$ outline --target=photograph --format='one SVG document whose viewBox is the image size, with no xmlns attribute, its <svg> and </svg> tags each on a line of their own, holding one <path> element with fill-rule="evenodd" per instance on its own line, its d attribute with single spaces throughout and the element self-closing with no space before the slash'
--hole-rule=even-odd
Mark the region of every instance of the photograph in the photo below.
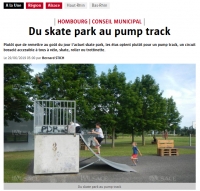
<svg viewBox="0 0 200 191">
<path fill-rule="evenodd" d="M 77 183 L 99 183 L 95 185 L 85 184 L 80 184 L 79 189 L 121 189 L 120 183 L 125 183 L 133 186 L 137 183 L 171 183 L 175 185 L 179 183 L 196 183 L 196 64 L 167 64 L 107 63 L 79 63 L 75 64 L 67 63 L 63 64 L 36 63 L 18 64 L 4 63 L 4 183 Z M 115 183 L 112 186 L 105 183 Z"/>
</svg>

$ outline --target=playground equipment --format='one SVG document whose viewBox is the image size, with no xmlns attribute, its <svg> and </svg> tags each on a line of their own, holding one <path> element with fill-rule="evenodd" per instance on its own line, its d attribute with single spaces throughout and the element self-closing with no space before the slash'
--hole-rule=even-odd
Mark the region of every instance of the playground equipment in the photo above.
<svg viewBox="0 0 200 191">
<path fill-rule="evenodd" d="M 124 164 L 121 164 L 110 161 L 100 156 L 93 151 L 90 146 L 93 139 L 93 134 L 85 135 L 79 134 L 75 132 L 75 126 L 70 125 L 70 121 L 76 123 L 76 101 L 56 100 L 36 100 L 34 103 L 34 137 L 35 141 L 34 150 L 34 174 L 42 174 L 65 173 L 77 173 L 81 170 L 99 161 L 101 161 L 119 170 L 127 172 L 136 171 L 130 167 Z M 97 161 L 91 163 L 83 167 L 79 168 L 80 137 L 91 152 L 97 157 Z"/>
</svg>

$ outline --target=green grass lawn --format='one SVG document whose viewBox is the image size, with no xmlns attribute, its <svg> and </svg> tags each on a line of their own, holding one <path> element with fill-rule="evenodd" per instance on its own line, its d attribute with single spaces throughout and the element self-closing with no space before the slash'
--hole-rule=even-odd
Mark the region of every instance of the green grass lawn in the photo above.
<svg viewBox="0 0 200 191">
<path fill-rule="evenodd" d="M 115 148 L 111 148 L 111 144 L 102 144 L 101 151 L 101 156 L 131 156 L 132 152 L 132 147 L 131 143 L 132 139 L 131 137 L 118 137 L 115 141 Z M 145 146 L 142 146 L 142 142 L 141 137 L 135 137 L 134 139 L 137 143 L 137 145 L 143 156 L 144 155 L 156 155 L 157 153 L 157 145 L 155 144 L 151 144 L 152 139 L 153 141 L 152 137 L 145 137 Z M 174 140 L 175 146 L 189 146 L 189 138 L 187 137 L 171 137 L 168 139 L 173 140 Z M 195 149 L 189 149 L 179 148 L 179 154 L 195 154 Z M 81 150 L 80 155 L 82 157 L 88 157 L 92 155 L 90 151 L 85 151 Z M 192 146 L 195 146 L 195 137 L 192 137 Z M 111 143 L 111 139 L 107 139 L 107 142 Z M 158 139 L 162 139 L 162 137 L 157 137 Z"/>
<path fill-rule="evenodd" d="M 10 182 L 23 182 L 25 176 L 28 169 L 28 167 L 33 159 L 34 153 L 33 151 L 27 151 L 25 152 L 5 152 L 4 155 L 4 181 L 5 183 Z M 121 136 L 123 137 L 118 137 L 115 141 L 115 148 L 111 148 L 111 139 L 107 139 L 107 144 L 102 144 L 101 151 L 101 156 L 105 157 L 108 156 L 131 156 L 132 152 L 131 139 L 132 141 L 131 137 L 125 136 Z M 156 155 L 157 149 L 157 145 L 151 145 L 152 137 L 146 137 L 145 140 L 146 144 L 147 145 L 143 146 L 142 145 L 141 137 L 135 137 L 135 141 L 136 141 L 141 152 L 143 156 L 148 155 Z M 175 147 L 178 146 L 189 146 L 189 138 L 187 137 L 171 137 L 168 139 L 173 139 L 175 143 Z M 185 154 L 195 154 L 195 149 L 189 149 L 179 148 L 179 153 L 180 155 Z M 86 157 L 93 156 L 91 152 L 87 150 L 86 151 L 82 150 L 80 152 L 80 157 Z M 195 146 L 195 137 L 192 137 L 192 146 Z M 157 137 L 157 138 L 162 139 L 161 137 Z"/>
<path fill-rule="evenodd" d="M 4 155 L 4 182 L 23 182 L 23 180 L 25 176 L 29 165 L 31 161 L 32 159 L 33 161 L 33 151 L 28 151 L 24 152 L 5 152 Z"/>
</svg>

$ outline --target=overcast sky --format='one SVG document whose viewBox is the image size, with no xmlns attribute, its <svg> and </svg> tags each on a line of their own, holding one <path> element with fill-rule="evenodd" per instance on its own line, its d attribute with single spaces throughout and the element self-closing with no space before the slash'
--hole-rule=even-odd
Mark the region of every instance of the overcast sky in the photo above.
<svg viewBox="0 0 200 191">
<path fill-rule="evenodd" d="M 157 84 L 159 84 L 160 90 L 164 90 L 163 96 L 167 98 L 172 96 L 177 105 L 179 112 L 184 116 L 181 123 L 181 127 L 187 126 L 191 126 L 193 121 L 196 121 L 196 68 L 195 64 L 116 64 L 119 72 L 124 72 L 128 83 L 130 81 L 134 82 L 137 76 L 141 78 L 143 74 L 144 75 L 150 74 L 155 79 Z M 97 73 L 99 76 L 103 72 L 107 73 L 108 69 L 113 69 L 115 64 L 95 64 Z M 46 64 L 32 64 L 31 68 L 34 69 L 33 75 L 39 72 L 43 72 L 43 70 Z"/>
</svg>

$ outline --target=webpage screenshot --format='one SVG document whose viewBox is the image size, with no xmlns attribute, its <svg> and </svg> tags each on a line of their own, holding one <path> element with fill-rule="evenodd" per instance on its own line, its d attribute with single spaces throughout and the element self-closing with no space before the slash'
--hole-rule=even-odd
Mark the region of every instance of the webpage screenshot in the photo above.
<svg viewBox="0 0 200 191">
<path fill-rule="evenodd" d="M 1 3 L 0 15 L 1 65 L 2 84 L 1 89 L 2 110 L 1 111 L 3 128 L 2 133 L 2 164 L 3 189 L 9 190 L 126 190 L 198 190 L 199 185 L 197 181 L 199 177 L 197 158 L 198 154 L 198 143 L 196 127 L 198 120 L 196 112 L 199 111 L 199 82 L 199 53 L 200 29 L 199 20 L 200 16 L 198 0 L 167 0 L 130 0 L 118 1 L 114 0 L 102 1 L 97 0 L 61 1 L 50 0 L 46 1 L 37 0 L 33 1 L 14 1 L 6 0 Z"/>
</svg>

